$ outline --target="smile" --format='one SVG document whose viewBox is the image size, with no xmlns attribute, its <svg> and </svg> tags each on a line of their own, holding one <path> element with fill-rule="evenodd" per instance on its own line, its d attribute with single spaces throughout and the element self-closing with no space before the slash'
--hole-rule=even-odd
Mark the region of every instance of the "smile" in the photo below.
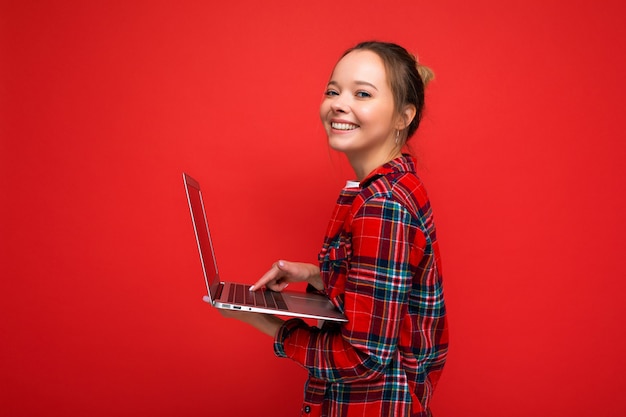
<svg viewBox="0 0 626 417">
<path fill-rule="evenodd" d="M 357 128 L 358 126 L 353 124 L 347 123 L 338 123 L 334 122 L 330 124 L 332 128 L 338 130 L 345 130 L 343 131 L 353 130 Z"/>
</svg>

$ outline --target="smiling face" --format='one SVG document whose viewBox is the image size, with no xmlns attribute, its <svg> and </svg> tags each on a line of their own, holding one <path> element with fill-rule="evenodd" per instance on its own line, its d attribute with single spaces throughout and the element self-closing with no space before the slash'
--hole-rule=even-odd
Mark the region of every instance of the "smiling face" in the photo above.
<svg viewBox="0 0 626 417">
<path fill-rule="evenodd" d="M 404 127 L 399 125 L 400 118 L 396 114 L 393 96 L 387 77 L 385 67 L 381 59 L 376 53 L 366 50 L 356 50 L 349 53 L 338 62 L 332 74 L 320 107 L 320 116 L 332 148 L 346 154 L 358 177 L 362 178 L 374 169 L 401 153 L 395 141 L 396 129 Z"/>
</svg>

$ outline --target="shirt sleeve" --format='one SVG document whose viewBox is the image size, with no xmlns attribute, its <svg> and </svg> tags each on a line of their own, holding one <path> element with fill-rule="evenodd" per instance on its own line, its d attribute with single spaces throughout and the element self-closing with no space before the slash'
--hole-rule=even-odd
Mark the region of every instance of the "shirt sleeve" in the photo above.
<svg viewBox="0 0 626 417">
<path fill-rule="evenodd" d="M 402 317 L 406 314 L 412 279 L 410 256 L 412 248 L 410 228 L 411 215 L 400 203 L 379 197 L 367 200 L 354 216 L 352 223 L 352 258 L 345 285 L 344 304 L 345 314 L 350 321 L 340 326 L 331 326 L 320 329 L 307 326 L 303 321 L 296 319 L 287 321 L 277 334 L 274 346 L 276 355 L 291 358 L 306 368 L 312 376 L 332 382 L 346 382 L 377 379 L 392 359 L 397 347 Z"/>
</svg>

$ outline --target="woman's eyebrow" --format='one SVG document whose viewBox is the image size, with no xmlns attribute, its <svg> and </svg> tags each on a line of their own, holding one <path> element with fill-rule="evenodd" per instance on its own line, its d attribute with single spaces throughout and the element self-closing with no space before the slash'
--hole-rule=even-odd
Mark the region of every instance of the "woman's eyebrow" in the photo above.
<svg viewBox="0 0 626 417">
<path fill-rule="evenodd" d="M 371 83 L 370 83 L 366 81 L 362 81 L 356 80 L 358 81 L 354 81 L 354 84 L 359 85 L 366 85 L 371 87 L 377 91 L 378 91 L 377 87 Z M 329 81 L 328 85 L 339 86 L 339 83 L 336 81 L 333 80 Z"/>
<path fill-rule="evenodd" d="M 360 85 L 366 85 L 371 87 L 377 91 L 379 91 L 378 90 L 374 84 L 364 81 L 355 81 L 355 84 Z"/>
</svg>

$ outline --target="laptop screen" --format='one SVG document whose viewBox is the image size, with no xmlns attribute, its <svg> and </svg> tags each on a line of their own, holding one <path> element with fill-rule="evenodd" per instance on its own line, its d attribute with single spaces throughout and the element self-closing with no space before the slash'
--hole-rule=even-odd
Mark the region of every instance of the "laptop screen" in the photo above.
<svg viewBox="0 0 626 417">
<path fill-rule="evenodd" d="M 217 267 L 215 260 L 214 252 L 211 240 L 199 183 L 192 178 L 188 174 L 183 174 L 191 215 L 199 251 L 206 284 L 209 295 L 212 296 L 210 287 L 215 284 L 219 283 Z"/>
</svg>

